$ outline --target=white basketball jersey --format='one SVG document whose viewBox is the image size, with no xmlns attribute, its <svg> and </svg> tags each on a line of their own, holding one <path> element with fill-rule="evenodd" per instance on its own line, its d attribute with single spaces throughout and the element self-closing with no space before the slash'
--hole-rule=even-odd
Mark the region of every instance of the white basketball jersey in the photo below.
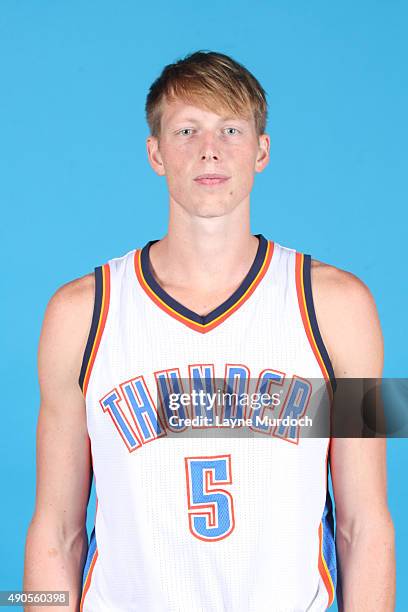
<svg viewBox="0 0 408 612">
<path fill-rule="evenodd" d="M 310 277 L 311 257 L 282 246 L 259 235 L 257 256 L 243 282 L 230 298 L 206 316 L 197 315 L 166 293 L 155 280 L 148 261 L 151 242 L 95 269 L 95 303 L 92 324 L 82 364 L 80 384 L 86 399 L 86 417 L 91 446 L 97 502 L 95 521 L 83 574 L 81 612 L 262 612 L 321 612 L 333 603 L 336 586 L 336 558 L 332 501 L 328 489 L 328 467 L 329 437 L 302 437 L 296 424 L 284 424 L 284 417 L 329 415 L 335 376 L 318 328 L 313 303 Z M 224 388 L 244 393 L 252 380 L 258 390 L 275 390 L 279 403 L 241 412 L 236 402 L 223 407 L 216 403 L 205 410 L 192 404 L 180 407 L 176 424 L 167 403 L 171 392 L 211 390 L 214 379 L 224 380 Z M 217 418 L 255 415 L 261 417 L 247 428 L 239 425 L 225 436 L 222 430 L 224 421 Z M 318 379 L 322 389 L 317 409 L 311 400 Z M 280 426 L 263 417 L 282 417 Z M 210 415 L 213 420 L 204 424 L 196 418 Z"/>
</svg>

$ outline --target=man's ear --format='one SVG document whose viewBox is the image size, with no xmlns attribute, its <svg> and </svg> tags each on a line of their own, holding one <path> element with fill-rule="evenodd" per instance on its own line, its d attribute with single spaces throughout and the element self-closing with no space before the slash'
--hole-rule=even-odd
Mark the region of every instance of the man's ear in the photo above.
<svg viewBox="0 0 408 612">
<path fill-rule="evenodd" d="M 159 142 L 157 137 L 153 136 L 149 136 L 146 141 L 147 152 L 148 156 L 148 160 L 151 166 L 156 173 L 160 176 L 165 176 L 165 171 L 164 166 L 159 147 Z"/>
<path fill-rule="evenodd" d="M 262 172 L 269 162 L 270 156 L 270 137 L 266 134 L 262 134 L 259 138 L 259 145 L 257 159 L 256 157 L 255 170 L 257 172 Z"/>
</svg>

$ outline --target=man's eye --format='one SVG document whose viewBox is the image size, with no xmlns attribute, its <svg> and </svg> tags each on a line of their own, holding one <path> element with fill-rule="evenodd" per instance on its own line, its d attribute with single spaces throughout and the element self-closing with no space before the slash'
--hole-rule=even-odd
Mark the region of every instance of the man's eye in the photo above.
<svg viewBox="0 0 408 612">
<path fill-rule="evenodd" d="M 230 128 L 226 128 L 225 131 L 228 135 L 234 135 L 240 132 L 239 131 L 237 128 L 229 127 Z"/>
<path fill-rule="evenodd" d="M 184 136 L 188 136 L 189 135 L 194 131 L 190 128 L 185 128 L 181 130 L 179 130 L 178 134 L 180 134 Z"/>
</svg>

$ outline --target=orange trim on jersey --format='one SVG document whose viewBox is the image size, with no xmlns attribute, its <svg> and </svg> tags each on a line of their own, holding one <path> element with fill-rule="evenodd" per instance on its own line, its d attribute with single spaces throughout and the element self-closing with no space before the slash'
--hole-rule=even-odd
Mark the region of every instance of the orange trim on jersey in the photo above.
<svg viewBox="0 0 408 612">
<path fill-rule="evenodd" d="M 86 396 L 89 380 L 98 350 L 104 329 L 109 308 L 110 296 L 110 269 L 109 264 L 104 264 L 102 267 L 102 301 L 97 330 L 84 377 L 83 392 L 84 397 Z"/>
<path fill-rule="evenodd" d="M 295 267 L 296 287 L 300 311 L 305 331 L 311 347 L 324 377 L 329 394 L 330 400 L 330 404 L 333 400 L 333 391 L 329 373 L 316 341 L 311 323 L 307 306 L 303 277 L 304 258 L 304 254 L 297 252 Z M 333 603 L 335 595 L 334 585 L 323 553 L 322 543 L 323 533 L 323 526 L 321 521 L 318 528 L 319 548 L 318 567 L 319 571 L 327 590 L 329 599 L 328 608 Z M 326 456 L 326 491 L 328 485 L 327 481 L 328 473 L 328 456 L 330 445 L 330 439 L 329 441 Z"/>
<path fill-rule="evenodd" d="M 83 607 L 85 598 L 88 591 L 91 583 L 92 575 L 98 555 L 98 549 L 96 548 L 89 568 L 84 586 L 84 587 L 81 598 L 80 607 L 80 612 L 83 612 Z"/>
<path fill-rule="evenodd" d="M 318 528 L 319 542 L 319 556 L 318 565 L 319 571 L 327 590 L 329 600 L 327 607 L 330 607 L 334 600 L 335 596 L 335 591 L 332 579 L 324 557 L 322 546 L 322 542 L 323 532 L 322 523 L 320 523 Z"/>
<path fill-rule="evenodd" d="M 222 323 L 237 310 L 250 297 L 265 275 L 271 261 L 274 249 L 274 242 L 268 241 L 265 257 L 258 273 L 251 284 L 243 295 L 228 309 L 219 316 L 207 324 L 203 324 L 196 322 L 176 311 L 163 301 L 152 289 L 147 282 L 143 274 L 141 263 L 141 249 L 136 250 L 134 258 L 134 265 L 137 278 L 141 286 L 154 303 L 165 312 L 190 328 L 201 333 L 207 333 Z"/>
<path fill-rule="evenodd" d="M 295 274 L 296 280 L 296 287 L 301 316 L 308 339 L 313 352 L 316 358 L 323 375 L 327 383 L 331 399 L 333 399 L 333 392 L 329 374 L 315 339 L 312 326 L 310 320 L 306 302 L 305 292 L 303 278 L 304 253 L 296 252 L 296 265 L 295 263 L 296 270 Z"/>
<path fill-rule="evenodd" d="M 318 566 L 319 572 L 322 578 L 327 590 L 328 596 L 328 603 L 327 607 L 330 607 L 334 600 L 335 596 L 335 590 L 331 575 L 329 570 L 324 556 L 322 543 L 323 539 L 323 526 L 321 521 L 318 528 L 319 547 Z M 328 465 L 330 445 L 330 440 L 329 440 L 326 451 L 325 466 L 326 464 L 326 493 L 328 488 Z"/>
<path fill-rule="evenodd" d="M 83 612 L 83 607 L 86 595 L 90 587 L 93 573 L 97 558 L 98 558 L 98 550 L 97 544 L 93 555 L 92 560 L 88 569 L 81 596 L 79 612 Z M 94 524 L 96 524 L 96 517 L 98 509 L 98 498 L 96 498 L 96 502 L 95 519 Z"/>
</svg>

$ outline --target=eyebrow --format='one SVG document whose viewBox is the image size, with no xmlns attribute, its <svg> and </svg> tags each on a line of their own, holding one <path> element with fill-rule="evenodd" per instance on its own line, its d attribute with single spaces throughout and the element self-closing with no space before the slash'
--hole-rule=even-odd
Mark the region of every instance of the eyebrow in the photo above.
<svg viewBox="0 0 408 612">
<path fill-rule="evenodd" d="M 236 116 L 232 116 L 232 115 L 230 116 L 222 117 L 222 121 L 246 121 L 245 117 Z"/>
<path fill-rule="evenodd" d="M 174 120 L 174 123 L 185 123 L 183 122 L 199 123 L 200 121 L 199 119 L 190 117 L 181 117 L 183 118 Z M 227 117 L 222 117 L 220 118 L 220 122 L 231 121 L 245 121 L 247 120 L 243 117 L 231 116 L 225 116 Z"/>
<path fill-rule="evenodd" d="M 182 117 L 182 118 L 174 120 L 174 123 L 192 122 L 198 122 L 198 120 L 193 118 L 185 117 L 187 118 Z"/>
</svg>

